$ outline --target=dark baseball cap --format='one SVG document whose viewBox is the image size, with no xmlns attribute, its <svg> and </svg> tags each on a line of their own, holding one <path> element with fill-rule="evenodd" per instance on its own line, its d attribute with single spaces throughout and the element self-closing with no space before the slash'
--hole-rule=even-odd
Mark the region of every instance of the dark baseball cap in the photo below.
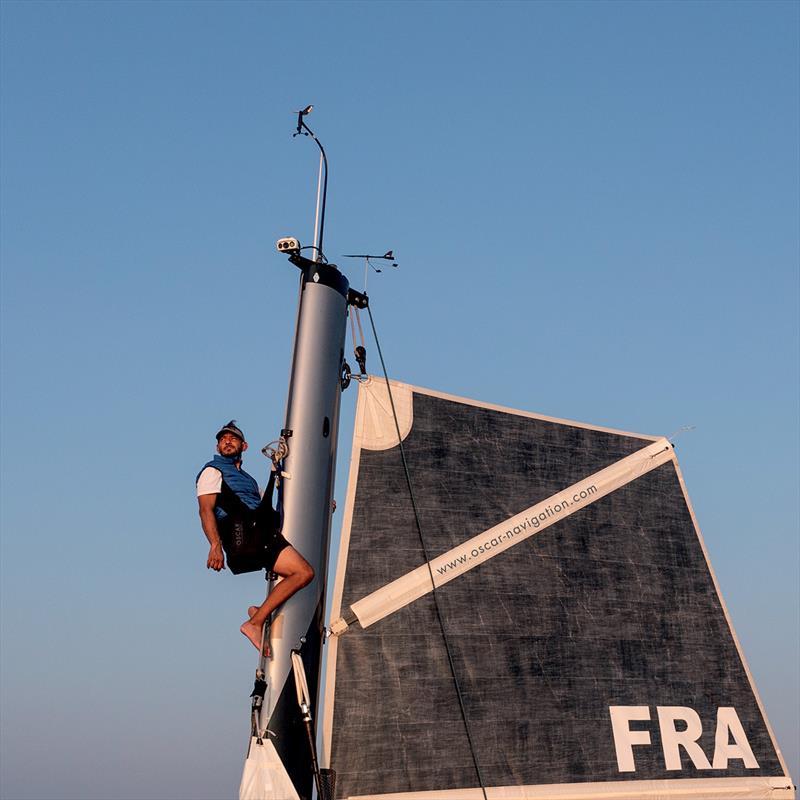
<svg viewBox="0 0 800 800">
<path fill-rule="evenodd" d="M 229 433 L 234 435 L 241 439 L 244 443 L 245 438 L 243 433 L 236 423 L 236 420 L 231 420 L 222 427 L 216 434 L 216 440 L 218 441 L 224 434 Z"/>
</svg>

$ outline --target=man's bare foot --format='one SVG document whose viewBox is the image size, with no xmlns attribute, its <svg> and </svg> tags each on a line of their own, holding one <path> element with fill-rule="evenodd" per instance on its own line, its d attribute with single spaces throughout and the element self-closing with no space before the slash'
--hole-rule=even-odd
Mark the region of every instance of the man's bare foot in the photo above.
<svg viewBox="0 0 800 800">
<path fill-rule="evenodd" d="M 260 647 L 261 641 L 261 634 L 259 629 L 258 637 L 254 640 L 253 636 L 245 630 L 245 626 L 251 627 L 251 623 L 244 623 L 240 629 L 242 633 L 248 637 L 253 642 L 257 649 Z M 268 639 L 264 643 L 262 654 L 271 659 L 271 650 Z M 248 607 L 247 613 L 251 621 L 258 609 L 255 605 Z"/>
<path fill-rule="evenodd" d="M 253 621 L 249 620 L 240 626 L 240 632 L 248 638 L 257 650 L 261 651 L 262 631 L 260 627 L 251 622 Z"/>
</svg>

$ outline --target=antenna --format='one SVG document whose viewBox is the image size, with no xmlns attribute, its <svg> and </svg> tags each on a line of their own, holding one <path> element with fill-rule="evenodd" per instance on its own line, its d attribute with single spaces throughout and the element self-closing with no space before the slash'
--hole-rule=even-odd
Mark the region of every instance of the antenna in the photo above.
<svg viewBox="0 0 800 800">
<path fill-rule="evenodd" d="M 376 273 L 380 273 L 383 271 L 370 262 L 372 260 L 380 260 L 391 261 L 391 267 L 396 268 L 400 266 L 395 260 L 392 250 L 387 250 L 385 254 L 381 255 L 359 254 L 346 254 L 342 257 L 353 258 L 365 258 L 365 267 L 364 290 L 366 292 L 367 284 L 368 270 L 370 266 Z"/>
<path fill-rule="evenodd" d="M 328 175 L 328 166 L 327 157 L 320 141 L 305 122 L 305 117 L 313 111 L 313 105 L 309 104 L 304 109 L 297 112 L 297 123 L 296 132 L 292 135 L 292 139 L 299 135 L 310 136 L 316 143 L 320 151 L 320 159 L 314 227 L 314 240 L 315 260 L 319 262 L 324 261 L 323 242 L 326 204 Z M 320 211 L 320 196 L 321 198 L 321 214 Z"/>
</svg>

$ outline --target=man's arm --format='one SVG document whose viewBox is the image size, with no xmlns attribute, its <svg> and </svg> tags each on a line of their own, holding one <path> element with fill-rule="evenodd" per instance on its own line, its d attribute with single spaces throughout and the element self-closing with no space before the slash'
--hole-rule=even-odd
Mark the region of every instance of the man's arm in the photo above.
<svg viewBox="0 0 800 800">
<path fill-rule="evenodd" d="M 213 494 L 198 495 L 199 512 L 201 523 L 204 533 L 210 544 L 210 548 L 206 567 L 219 571 L 225 567 L 223 550 L 214 512 L 217 495 Z"/>
</svg>

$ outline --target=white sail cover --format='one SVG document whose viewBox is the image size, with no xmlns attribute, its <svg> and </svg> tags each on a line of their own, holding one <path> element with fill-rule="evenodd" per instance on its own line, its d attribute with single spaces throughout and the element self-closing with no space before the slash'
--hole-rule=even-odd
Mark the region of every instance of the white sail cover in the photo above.
<svg viewBox="0 0 800 800">
<path fill-rule="evenodd" d="M 385 382 L 374 378 L 360 384 L 349 485 L 334 590 L 323 725 L 323 761 L 336 771 L 336 798 L 414 800 L 541 800 L 545 798 L 794 798 L 794 792 L 716 585 L 671 444 L 666 439 L 610 430 L 488 405 L 394 382 L 390 383 L 397 423 Z M 425 560 L 398 444 L 399 426 L 429 563 Z M 463 700 L 466 722 L 461 713 L 447 647 Z"/>
<path fill-rule="evenodd" d="M 271 741 L 267 738 L 262 739 L 255 736 L 251 738 L 239 790 L 239 800 L 299 800 L 298 795 Z"/>
</svg>

